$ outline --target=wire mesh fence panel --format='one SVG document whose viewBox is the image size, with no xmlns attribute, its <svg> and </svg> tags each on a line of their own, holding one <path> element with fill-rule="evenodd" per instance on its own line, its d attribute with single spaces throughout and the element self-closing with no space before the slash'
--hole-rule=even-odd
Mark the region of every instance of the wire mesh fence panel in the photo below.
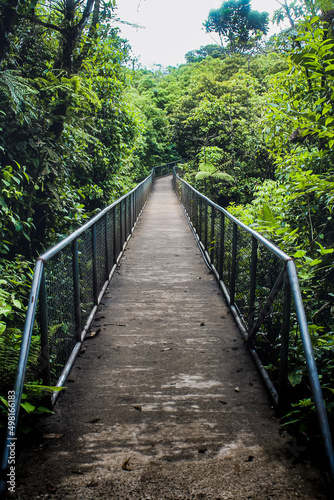
<svg viewBox="0 0 334 500">
<path fill-rule="evenodd" d="M 270 250 L 260 243 L 257 252 L 257 264 L 254 313 L 256 319 L 264 310 L 262 323 L 257 334 L 253 342 L 255 348 L 258 353 L 263 364 L 268 367 L 268 371 L 275 385 L 278 383 L 278 368 L 281 339 L 284 303 L 284 297 L 283 284 L 280 280 L 280 276 L 284 269 L 284 262 L 273 254 Z"/>
<path fill-rule="evenodd" d="M 270 312 L 264 319 L 254 340 L 254 346 L 263 364 L 266 368 L 271 379 L 275 386 L 278 387 L 279 379 L 279 366 L 281 342 L 281 334 L 283 315 L 283 301 L 284 293 L 282 288 L 279 292 L 274 302 L 271 307 Z"/>
<path fill-rule="evenodd" d="M 130 196 L 126 198 L 126 239 L 130 233 L 131 229 L 131 198 Z"/>
<path fill-rule="evenodd" d="M 221 233 L 220 228 L 221 230 L 220 219 L 220 212 L 215 208 L 213 208 L 214 219 L 213 220 L 213 242 L 212 247 L 213 245 L 213 250 L 211 256 L 211 261 L 220 276 L 219 262 L 219 258 L 221 250 L 222 245 L 221 238 Z"/>
<path fill-rule="evenodd" d="M 206 245 L 207 251 L 210 257 L 212 256 L 212 251 L 214 247 L 214 236 L 213 232 L 214 224 L 214 220 L 212 220 L 213 214 L 214 213 L 211 204 L 207 204 L 206 219 Z"/>
<path fill-rule="evenodd" d="M 72 251 L 70 246 L 66 247 L 47 263 L 45 270 L 46 282 L 47 305 L 49 340 L 49 350 L 51 382 L 52 384 L 56 383 L 76 342 L 75 307 L 73 273 Z"/>
<path fill-rule="evenodd" d="M 93 258 L 92 235 L 91 229 L 89 228 L 82 234 L 78 240 L 78 245 L 79 253 L 78 257 L 79 261 L 79 270 L 80 292 L 81 318 L 81 325 L 85 324 L 92 309 L 94 304 L 93 275 Z"/>
<path fill-rule="evenodd" d="M 113 215 L 112 211 L 110 211 L 107 218 L 106 231 L 106 235 L 108 251 L 108 276 L 114 264 L 113 260 L 114 250 L 114 243 L 113 232 L 114 228 L 113 221 Z"/>
<path fill-rule="evenodd" d="M 255 310 L 258 314 L 262 308 L 277 280 L 284 268 L 284 262 L 276 256 L 266 247 L 261 243 L 259 243 L 257 251 L 257 261 L 256 284 L 255 306 Z"/>
<path fill-rule="evenodd" d="M 96 248 L 97 252 L 96 256 L 97 282 L 98 290 L 101 290 L 107 278 L 107 266 L 106 243 L 106 231 L 105 218 L 103 217 L 96 222 Z"/>
<path fill-rule="evenodd" d="M 237 244 L 236 274 L 235 285 L 235 301 L 245 326 L 248 324 L 249 304 L 251 273 L 252 237 L 248 232 L 238 231 Z"/>
<path fill-rule="evenodd" d="M 194 194 L 192 191 L 188 190 L 189 204 L 189 210 L 191 218 L 192 223 L 195 227 L 196 221 L 196 211 L 197 213 L 196 199 Z"/>
<path fill-rule="evenodd" d="M 116 218 L 115 219 L 115 231 L 116 251 L 116 256 L 118 256 L 121 250 L 121 246 L 120 237 L 121 233 L 120 226 L 121 221 L 120 212 L 120 203 L 118 203 L 115 207 Z"/>
<path fill-rule="evenodd" d="M 232 260 L 233 238 L 233 222 L 227 217 L 225 217 L 224 230 L 224 251 L 223 270 L 222 274 L 224 282 L 228 289 L 230 289 L 231 285 Z"/>
</svg>

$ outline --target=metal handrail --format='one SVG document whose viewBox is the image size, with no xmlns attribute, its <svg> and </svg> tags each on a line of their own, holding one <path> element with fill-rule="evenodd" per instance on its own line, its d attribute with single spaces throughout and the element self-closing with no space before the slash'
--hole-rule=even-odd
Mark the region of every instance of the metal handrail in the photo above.
<svg viewBox="0 0 334 500">
<path fill-rule="evenodd" d="M 30 295 L 22 341 L 14 390 L 15 394 L 15 421 L 8 426 L 1 464 L 0 495 L 6 488 L 6 473 L 8 464 L 9 446 L 14 440 L 17 426 L 31 339 L 38 305 L 42 355 L 40 368 L 45 385 L 52 385 L 50 365 L 47 284 L 54 276 L 47 277 L 48 263 L 52 264 L 53 259 L 70 249 L 70 255 L 65 255 L 64 259 L 70 260 L 73 271 L 73 282 L 70 286 L 74 296 L 74 345 L 55 385 L 62 387 L 72 367 L 104 293 L 121 257 L 147 199 L 155 177 L 170 174 L 173 169 L 173 184 L 182 204 L 203 255 L 219 282 L 239 327 L 248 340 L 250 335 L 235 298 L 235 284 L 229 288 L 222 278 L 221 267 L 213 257 L 212 247 L 207 246 L 212 235 L 207 232 L 216 228 L 208 223 L 208 215 L 216 211 L 232 223 L 236 227 L 250 235 L 252 239 L 252 261 L 251 268 L 253 289 L 255 285 L 253 258 L 256 262 L 256 244 L 262 245 L 284 263 L 284 270 L 272 289 L 274 301 L 276 290 L 280 289 L 283 282 L 286 305 L 290 303 L 289 291 L 293 296 L 311 382 L 312 390 L 329 461 L 332 477 L 334 477 L 334 456 L 331 436 L 311 344 L 296 271 L 293 260 L 272 243 L 197 191 L 179 177 L 175 171 L 176 161 L 152 168 L 151 174 L 130 192 L 103 210 L 83 226 L 56 245 L 37 259 Z M 83 253 L 80 249 L 80 239 L 88 233 L 92 255 L 90 262 L 93 268 L 90 286 L 94 299 L 92 306 L 86 313 L 85 325 L 82 329 L 82 308 L 80 300 L 80 293 L 82 285 L 80 281 L 80 266 Z M 283 319 L 281 359 L 282 374 L 280 384 L 282 391 L 287 373 L 287 342 L 289 318 L 289 312 Z M 280 403 L 280 396 L 270 379 L 252 343 L 250 349 L 275 401 Z M 100 242 L 98 233 L 99 225 L 104 228 L 105 240 L 104 268 L 101 276 L 98 248 Z M 200 216 L 202 220 L 195 222 L 193 206 L 186 201 L 190 194 L 197 197 L 204 208 L 204 220 L 202 210 Z M 236 280 L 237 232 L 233 230 L 234 268 L 232 275 Z M 52 394 L 51 403 L 55 403 L 58 392 Z M 203 226 L 206 230 L 203 238 L 201 234 Z M 201 223 L 201 231 L 197 222 Z"/>
<path fill-rule="evenodd" d="M 286 402 L 286 392 L 287 382 L 291 295 L 293 298 L 297 321 L 304 350 L 312 392 L 325 448 L 329 463 L 329 468 L 332 479 L 334 479 L 334 454 L 331 434 L 316 365 L 294 260 L 269 240 L 239 220 L 227 211 L 202 194 L 181 178 L 174 168 L 173 175 L 173 186 L 185 213 L 196 240 L 206 262 L 217 278 L 234 318 L 248 345 L 255 361 L 274 401 L 282 409 Z M 264 366 L 254 344 L 257 334 L 270 314 L 273 304 L 281 292 L 283 295 L 281 317 L 279 364 L 279 379 L 276 387 Z M 263 306 L 258 308 L 256 321 L 254 318 L 258 268 L 257 261 L 260 247 L 281 261 L 283 266 L 279 271 L 274 284 L 270 288 Z M 250 290 L 242 296 L 238 304 L 237 292 L 238 278 L 238 264 L 241 268 L 242 279 L 249 283 Z M 226 239 L 227 225 L 230 232 L 229 252 L 226 248 Z M 238 249 L 239 240 L 246 234 L 248 239 L 246 243 Z M 228 274 L 224 265 L 225 258 L 229 259 L 230 269 Z M 238 262 L 243 259 L 249 262 L 249 268 L 242 263 Z M 240 297 L 244 290 L 239 278 Z M 224 273 L 228 275 L 229 284 L 224 281 Z M 248 321 L 244 320 L 251 315 L 254 317 Z M 249 275 L 245 277 L 245 268 Z"/>
<path fill-rule="evenodd" d="M 155 177 L 171 174 L 173 167 L 178 163 L 175 161 L 153 167 L 150 175 L 129 192 L 104 209 L 81 227 L 65 238 L 38 258 L 36 262 L 30 294 L 14 386 L 15 400 L 11 413 L 14 417 L 8 425 L 1 461 L 0 494 L 6 491 L 7 482 L 6 477 L 10 446 L 14 442 L 19 418 L 19 413 L 24 385 L 31 341 L 35 324 L 37 306 L 39 310 L 39 331 L 41 339 L 41 353 L 39 371 L 43 380 L 43 385 L 62 387 L 71 369 L 103 296 L 135 227 L 139 216 L 146 202 Z M 52 309 L 48 303 L 47 285 L 48 281 L 56 280 L 58 276 L 53 276 L 52 261 L 64 252 L 68 252 L 64 259 L 70 261 L 71 277 L 66 276 L 66 280 L 71 282 L 69 287 L 73 293 L 74 309 L 71 313 L 73 324 L 71 335 L 72 339 L 62 370 L 55 383 L 51 370 L 50 336 L 49 313 L 48 309 Z M 86 312 L 85 324 L 82 329 L 82 280 L 86 278 L 80 276 L 80 265 L 85 252 L 80 249 L 80 239 L 86 239 L 89 243 L 90 251 L 89 262 L 86 268 L 92 265 L 91 281 L 89 285 L 93 301 Z M 55 404 L 59 391 L 54 391 L 51 397 L 50 406 Z M 103 236 L 99 237 L 98 232 L 102 227 Z M 98 244 L 103 247 L 102 251 L 97 251 Z M 69 298 L 65 296 L 60 299 L 64 302 Z M 61 310 L 59 316 L 63 315 Z M 56 272 L 61 273 L 62 269 Z"/>
</svg>

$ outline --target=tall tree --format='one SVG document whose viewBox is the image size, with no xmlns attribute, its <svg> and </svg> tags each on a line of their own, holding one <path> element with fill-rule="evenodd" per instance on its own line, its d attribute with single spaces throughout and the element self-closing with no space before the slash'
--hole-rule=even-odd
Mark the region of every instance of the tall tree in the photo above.
<svg viewBox="0 0 334 500">
<path fill-rule="evenodd" d="M 269 16 L 267 12 L 260 12 L 251 10 L 250 0 L 226 0 L 220 8 L 211 10 L 207 19 L 204 24 L 207 33 L 213 32 L 218 33 L 222 48 L 225 42 L 229 44 L 229 48 L 231 52 L 245 51 L 256 40 L 259 33 L 265 34 L 268 32 Z"/>
</svg>

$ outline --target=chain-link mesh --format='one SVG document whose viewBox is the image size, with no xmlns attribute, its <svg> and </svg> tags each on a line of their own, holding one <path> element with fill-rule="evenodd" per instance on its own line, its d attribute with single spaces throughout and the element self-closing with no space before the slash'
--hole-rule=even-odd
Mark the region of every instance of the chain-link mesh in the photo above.
<svg viewBox="0 0 334 500">
<path fill-rule="evenodd" d="M 229 290 L 231 284 L 232 259 L 233 237 L 233 223 L 225 216 L 224 230 L 223 251 L 223 274 L 222 272 L 223 281 Z"/>
<path fill-rule="evenodd" d="M 51 383 L 55 384 L 59 377 L 76 342 L 74 289 L 73 274 L 72 249 L 70 245 L 62 250 L 51 260 L 47 264 L 45 269 L 48 319 L 50 368 L 51 378 Z"/>
<path fill-rule="evenodd" d="M 115 233 L 116 254 L 118 256 L 121 250 L 120 233 L 120 204 L 118 203 L 115 207 L 115 215 L 116 213 L 115 222 L 115 229 L 114 227 Z"/>
<path fill-rule="evenodd" d="M 107 241 L 109 261 L 108 264 L 108 274 L 110 273 L 114 263 L 114 226 L 113 215 L 113 211 L 114 210 L 110 211 L 108 215 L 107 234 Z"/>
<path fill-rule="evenodd" d="M 106 228 L 105 219 L 104 217 L 97 221 L 96 226 L 96 257 L 97 279 L 97 284 L 98 290 L 101 290 L 107 278 L 107 266 L 106 243 Z"/>
<path fill-rule="evenodd" d="M 284 262 L 276 256 L 264 245 L 260 243 L 258 246 L 257 258 L 256 288 L 254 309 L 255 313 L 255 317 L 257 317 L 268 301 L 268 297 L 271 292 L 277 288 L 273 303 L 270 304 L 270 311 L 265 317 L 254 340 L 254 345 L 259 354 L 264 365 L 268 366 L 268 370 L 274 382 L 278 381 L 278 373 L 277 368 L 279 359 L 280 339 L 283 318 L 284 294 L 282 285 L 276 283 L 279 277 L 284 268 Z"/>
<path fill-rule="evenodd" d="M 236 267 L 235 290 L 235 302 L 239 310 L 240 314 L 246 327 L 248 323 L 249 305 L 250 290 L 251 272 L 252 237 L 250 234 L 241 230 L 241 228 L 238 228 L 237 237 Z"/>
<path fill-rule="evenodd" d="M 78 257 L 79 261 L 79 281 L 80 285 L 81 319 L 81 325 L 85 324 L 92 309 L 94 304 L 94 289 L 93 285 L 94 281 L 93 276 L 93 256 L 92 233 L 91 227 L 90 229 L 86 230 L 78 240 L 78 245 L 79 253 Z"/>
</svg>

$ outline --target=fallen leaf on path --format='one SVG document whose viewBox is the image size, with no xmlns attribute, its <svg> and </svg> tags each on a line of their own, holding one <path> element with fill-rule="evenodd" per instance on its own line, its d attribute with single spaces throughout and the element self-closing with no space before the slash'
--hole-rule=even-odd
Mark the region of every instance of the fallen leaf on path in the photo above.
<svg viewBox="0 0 334 500">
<path fill-rule="evenodd" d="M 60 434 L 50 433 L 51 434 L 47 434 L 43 435 L 43 438 L 46 439 L 59 439 L 64 436 L 64 434 Z"/>
<path fill-rule="evenodd" d="M 125 460 L 122 465 L 122 469 L 126 471 L 130 471 L 133 470 L 129 467 L 128 463 L 129 465 L 130 458 L 129 458 Z"/>
<path fill-rule="evenodd" d="M 101 332 L 101 328 L 99 328 L 95 331 L 96 332 L 92 331 L 89 336 L 86 336 L 85 340 L 93 338 Z"/>
</svg>

